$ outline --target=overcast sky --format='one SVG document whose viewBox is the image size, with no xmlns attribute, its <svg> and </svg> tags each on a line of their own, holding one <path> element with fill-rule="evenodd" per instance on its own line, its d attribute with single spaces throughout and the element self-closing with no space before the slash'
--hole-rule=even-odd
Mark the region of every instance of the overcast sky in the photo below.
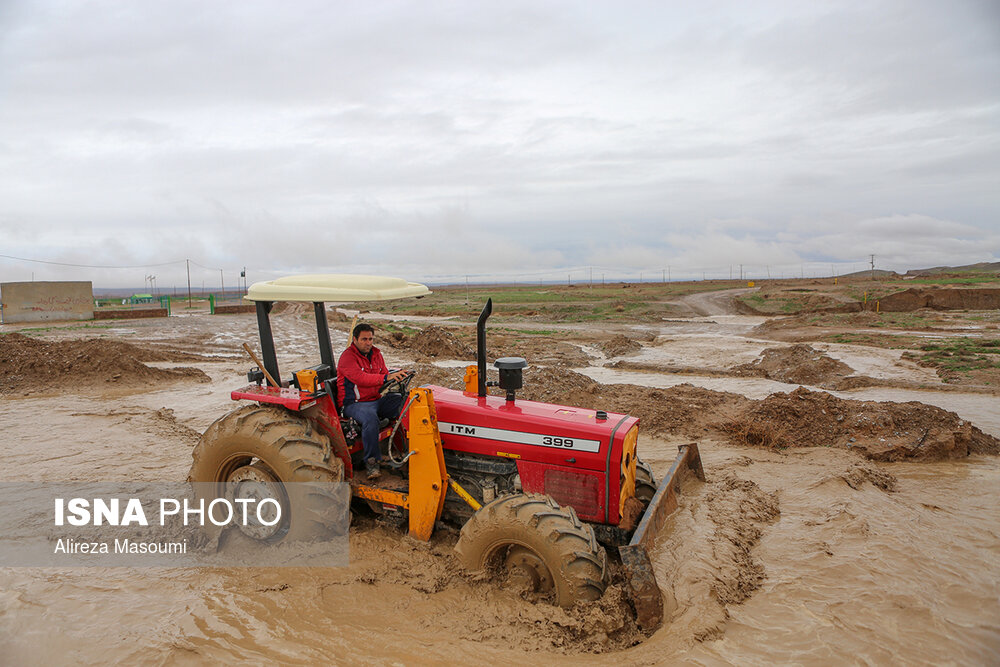
<svg viewBox="0 0 1000 667">
<path fill-rule="evenodd" d="M 743 264 L 750 275 L 842 272 L 866 267 L 872 253 L 879 268 L 902 269 L 1000 260 L 1000 3 L 955 1 L 767 2 L 212 2 L 198 1 L 62 2 L 0 1 L 0 255 L 56 262 L 140 268 L 86 269 L 0 258 L 0 280 L 90 279 L 98 286 L 137 285 L 152 272 L 161 288 L 184 283 L 184 263 L 149 266 L 191 258 L 193 283 L 233 283 L 244 265 L 251 280 L 301 272 L 364 272 L 435 281 L 493 276 L 584 279 L 586 273 L 656 277 L 727 277 L 730 265 Z"/>
</svg>

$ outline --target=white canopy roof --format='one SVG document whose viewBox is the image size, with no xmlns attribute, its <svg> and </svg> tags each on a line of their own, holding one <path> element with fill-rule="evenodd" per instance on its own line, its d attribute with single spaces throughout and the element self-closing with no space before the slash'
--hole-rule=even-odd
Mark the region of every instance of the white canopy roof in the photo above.
<svg viewBox="0 0 1000 667">
<path fill-rule="evenodd" d="M 367 275 L 341 274 L 311 274 L 283 277 L 275 280 L 256 283 L 250 286 L 245 299 L 251 301 L 343 302 L 372 301 L 379 301 L 430 295 L 431 291 L 423 284 L 410 282 L 397 278 Z"/>
</svg>

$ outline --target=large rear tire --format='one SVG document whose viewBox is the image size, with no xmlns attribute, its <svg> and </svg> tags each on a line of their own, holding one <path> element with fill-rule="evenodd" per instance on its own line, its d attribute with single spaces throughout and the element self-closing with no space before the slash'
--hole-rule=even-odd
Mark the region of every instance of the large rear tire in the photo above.
<svg viewBox="0 0 1000 667">
<path fill-rule="evenodd" d="M 325 535 L 343 524 L 333 505 L 333 497 L 326 485 L 344 481 L 343 462 L 333 453 L 330 438 L 313 427 L 309 420 L 276 406 L 250 405 L 241 407 L 220 418 L 207 429 L 193 451 L 193 463 L 187 481 L 215 483 L 208 495 L 217 498 L 233 492 L 234 485 L 243 484 L 257 490 L 250 492 L 275 497 L 291 511 L 284 512 L 280 523 L 268 529 L 262 526 L 240 529 L 254 538 L 269 541 L 310 539 Z M 296 488 L 296 503 L 290 503 L 288 489 L 284 484 L 297 482 L 322 483 L 303 489 Z"/>
<path fill-rule="evenodd" d="M 467 568 L 474 570 L 485 569 L 506 574 L 506 580 L 527 592 L 553 596 L 556 604 L 569 608 L 579 601 L 594 601 L 602 596 L 606 585 L 607 559 L 605 551 L 598 543 L 591 527 L 580 522 L 572 507 L 561 508 L 550 496 L 538 494 L 516 494 L 502 496 L 484 506 L 463 526 L 456 550 Z"/>
</svg>

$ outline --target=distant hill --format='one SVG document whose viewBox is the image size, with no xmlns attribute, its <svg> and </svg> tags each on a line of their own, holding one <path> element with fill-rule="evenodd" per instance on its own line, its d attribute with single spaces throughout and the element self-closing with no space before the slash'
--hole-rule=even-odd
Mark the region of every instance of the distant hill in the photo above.
<svg viewBox="0 0 1000 667">
<path fill-rule="evenodd" d="M 962 266 L 952 267 L 943 266 L 923 269 L 918 269 L 908 270 L 905 275 L 910 276 L 925 276 L 943 274 L 974 272 L 989 273 L 1000 272 L 1000 262 L 985 263 L 985 262 Z"/>
<path fill-rule="evenodd" d="M 839 274 L 838 278 L 844 279 L 851 278 L 857 278 L 861 279 L 870 278 L 873 273 L 871 269 L 869 269 L 846 274 Z M 874 276 L 878 278 L 891 277 L 897 277 L 901 274 L 888 270 L 874 269 Z"/>
</svg>

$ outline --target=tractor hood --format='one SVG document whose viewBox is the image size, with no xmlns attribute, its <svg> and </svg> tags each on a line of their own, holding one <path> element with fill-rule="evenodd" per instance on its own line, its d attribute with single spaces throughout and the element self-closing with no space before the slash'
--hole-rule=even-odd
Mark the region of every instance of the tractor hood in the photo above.
<svg viewBox="0 0 1000 667">
<path fill-rule="evenodd" d="M 612 448 L 619 450 L 626 434 L 640 420 L 623 414 L 609 413 L 524 400 L 509 402 L 498 396 L 479 397 L 471 393 L 433 386 L 438 423 L 445 449 L 600 471 L 607 469 Z"/>
</svg>

